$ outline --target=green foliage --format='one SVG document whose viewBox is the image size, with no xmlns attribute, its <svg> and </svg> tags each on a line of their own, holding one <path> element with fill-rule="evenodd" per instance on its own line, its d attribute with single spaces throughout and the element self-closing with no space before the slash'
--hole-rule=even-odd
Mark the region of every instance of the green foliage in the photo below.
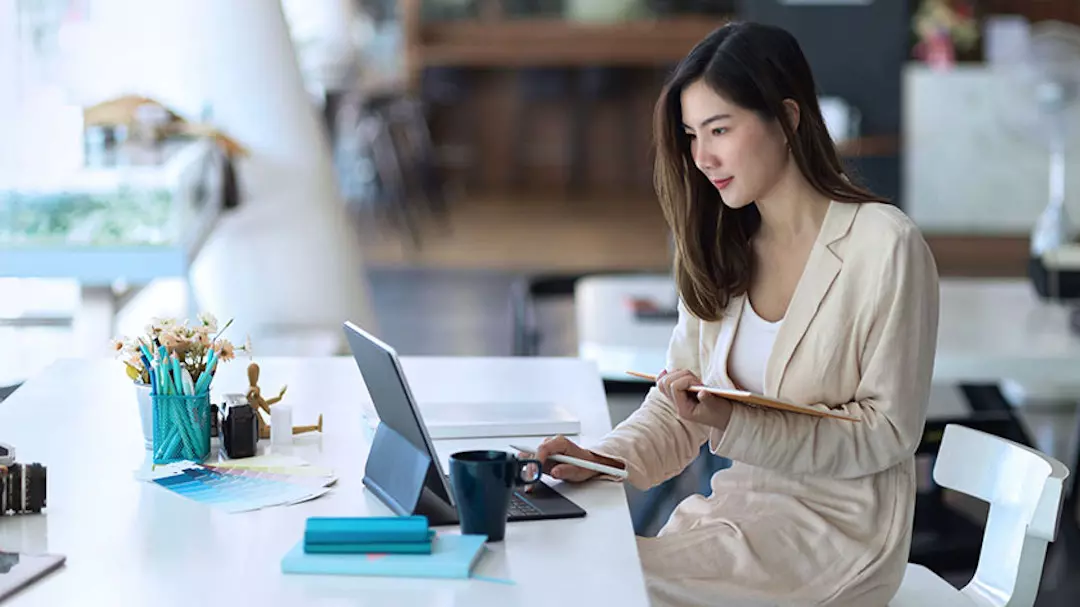
<svg viewBox="0 0 1080 607">
<path fill-rule="evenodd" d="M 124 188 L 107 194 L 56 193 L 34 194 L 11 192 L 0 192 L 0 246 L 106 246 L 161 245 L 172 243 L 178 238 L 181 218 L 174 207 L 172 194 L 166 190 L 139 190 Z"/>
</svg>

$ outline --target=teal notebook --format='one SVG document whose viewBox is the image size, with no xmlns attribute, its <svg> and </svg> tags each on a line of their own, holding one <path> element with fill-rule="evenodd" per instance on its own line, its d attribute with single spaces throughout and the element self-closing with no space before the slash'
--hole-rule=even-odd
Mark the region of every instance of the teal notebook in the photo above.
<svg viewBox="0 0 1080 607">
<path fill-rule="evenodd" d="M 306 553 L 328 553 L 332 554 L 345 553 L 395 553 L 430 554 L 432 550 L 432 544 L 436 534 L 435 530 L 430 530 L 426 541 L 416 542 L 385 542 L 312 544 L 305 539 L 304 547 Z"/>
<path fill-rule="evenodd" d="M 423 516 L 405 516 L 401 517 L 309 517 L 306 522 L 304 539 L 307 544 L 343 544 L 393 542 L 423 542 L 429 540 L 429 530 L 428 519 Z"/>
<path fill-rule="evenodd" d="M 298 542 L 281 560 L 282 573 L 406 577 L 467 578 L 482 554 L 486 536 L 474 535 L 440 534 L 433 541 L 431 554 L 317 554 L 305 553 L 303 541 Z"/>
</svg>

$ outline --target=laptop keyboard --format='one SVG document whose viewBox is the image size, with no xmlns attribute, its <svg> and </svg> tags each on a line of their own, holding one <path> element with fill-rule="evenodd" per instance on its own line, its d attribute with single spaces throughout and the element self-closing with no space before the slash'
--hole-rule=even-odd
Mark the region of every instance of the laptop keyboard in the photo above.
<svg viewBox="0 0 1080 607">
<path fill-rule="evenodd" d="M 513 517 L 523 517 L 534 516 L 540 514 L 540 510 L 536 508 L 528 502 L 519 494 L 515 492 L 511 498 L 509 507 L 508 516 Z"/>
</svg>

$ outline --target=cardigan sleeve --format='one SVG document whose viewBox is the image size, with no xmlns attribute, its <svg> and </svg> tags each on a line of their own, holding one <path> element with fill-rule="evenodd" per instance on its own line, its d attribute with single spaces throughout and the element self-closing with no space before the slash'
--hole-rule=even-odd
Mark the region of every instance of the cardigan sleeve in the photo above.
<svg viewBox="0 0 1080 607">
<path fill-rule="evenodd" d="M 641 489 L 646 489 L 678 474 L 696 458 L 702 444 L 708 439 L 708 427 L 683 419 L 678 414 L 674 404 L 654 386 L 649 390 L 640 407 L 596 444 L 588 447 L 592 452 L 623 462 L 628 472 L 628 482 Z M 700 377 L 702 365 L 699 354 L 700 321 L 692 315 L 680 300 L 678 304 L 678 320 L 669 342 L 665 368 L 669 372 L 685 369 Z"/>
<path fill-rule="evenodd" d="M 923 433 L 936 349 L 939 306 L 938 273 L 930 249 L 914 227 L 910 226 L 896 239 L 879 275 L 874 315 L 861 361 L 861 376 L 853 402 L 827 408 L 862 418 L 857 422 L 795 414 L 768 409 L 734 406 L 726 431 L 710 430 L 710 447 L 715 454 L 750 464 L 797 474 L 809 474 L 852 479 L 886 470 L 914 454 Z"/>
</svg>

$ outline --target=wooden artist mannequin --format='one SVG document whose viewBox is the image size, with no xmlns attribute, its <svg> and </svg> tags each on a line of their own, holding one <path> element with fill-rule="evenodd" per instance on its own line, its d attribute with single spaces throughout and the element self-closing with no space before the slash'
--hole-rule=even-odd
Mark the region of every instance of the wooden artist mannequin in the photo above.
<svg viewBox="0 0 1080 607">
<path fill-rule="evenodd" d="M 260 370 L 256 363 L 251 363 L 248 367 L 249 389 L 246 395 L 247 401 L 257 412 L 256 417 L 258 425 L 258 434 L 260 439 L 269 439 L 271 430 L 268 420 L 271 414 L 270 407 L 282 400 L 288 386 L 283 386 L 277 396 L 269 399 L 264 398 L 258 385 Z M 293 435 L 316 431 L 321 432 L 323 423 L 321 414 L 316 425 L 294 426 L 292 430 Z"/>
<path fill-rule="evenodd" d="M 277 396 L 266 400 L 262 395 L 258 383 L 260 372 L 259 366 L 254 362 L 248 365 L 249 390 L 246 395 L 248 403 L 257 411 L 258 433 L 260 439 L 270 439 L 270 425 L 266 420 L 271 414 L 270 407 L 282 399 L 288 387 L 284 385 Z"/>
</svg>

